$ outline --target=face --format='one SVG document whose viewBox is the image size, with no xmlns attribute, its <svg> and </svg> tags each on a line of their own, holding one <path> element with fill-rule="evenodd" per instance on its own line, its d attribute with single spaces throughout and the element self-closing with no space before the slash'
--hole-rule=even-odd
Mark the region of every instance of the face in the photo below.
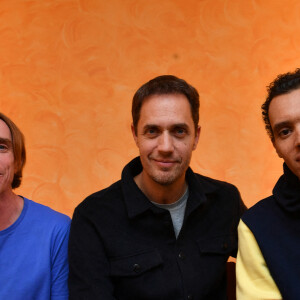
<svg viewBox="0 0 300 300">
<path fill-rule="evenodd" d="M 271 102 L 269 108 L 269 116 L 270 122 L 274 136 L 273 144 L 279 156 L 284 159 L 285 162 L 291 171 L 300 179 L 300 88 L 289 93 L 275 97 Z"/>
<path fill-rule="evenodd" d="M 185 181 L 185 173 L 189 165 L 192 153 L 196 148 L 199 138 L 200 126 L 195 133 L 195 127 L 192 117 L 190 105 L 186 97 L 180 94 L 171 94 L 167 95 L 154 95 L 145 100 L 140 111 L 140 118 L 137 127 L 137 133 L 132 126 L 133 135 L 136 143 L 139 149 L 141 161 L 143 166 L 142 176 L 144 183 L 151 182 L 155 182 L 161 185 L 168 185 Z"/>
<path fill-rule="evenodd" d="M 11 192 L 12 188 L 11 185 L 13 180 L 14 174 L 14 158 L 12 146 L 12 139 L 10 131 L 8 127 L 4 121 L 0 119 L 0 195 L 2 195 L 7 192 Z"/>
</svg>

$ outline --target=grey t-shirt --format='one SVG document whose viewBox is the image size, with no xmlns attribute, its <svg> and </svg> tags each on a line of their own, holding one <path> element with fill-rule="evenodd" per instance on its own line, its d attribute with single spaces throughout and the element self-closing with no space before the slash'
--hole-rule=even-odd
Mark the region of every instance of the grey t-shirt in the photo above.
<svg viewBox="0 0 300 300">
<path fill-rule="evenodd" d="M 180 199 L 173 203 L 169 204 L 161 204 L 151 201 L 153 204 L 159 207 L 167 210 L 170 212 L 173 224 L 174 230 L 176 237 L 177 238 L 181 229 L 183 222 L 185 210 L 186 205 L 189 194 L 188 187 Z"/>
</svg>

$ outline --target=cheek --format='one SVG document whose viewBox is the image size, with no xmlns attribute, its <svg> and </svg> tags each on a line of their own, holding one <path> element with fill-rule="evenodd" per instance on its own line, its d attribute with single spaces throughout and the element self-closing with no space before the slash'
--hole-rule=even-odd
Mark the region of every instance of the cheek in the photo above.
<svg viewBox="0 0 300 300">
<path fill-rule="evenodd" d="M 175 144 L 175 148 L 179 149 L 182 152 L 186 152 L 184 153 L 191 152 L 194 148 L 195 144 L 191 141 L 179 141 L 179 142 Z"/>
<path fill-rule="evenodd" d="M 15 168 L 14 167 L 14 161 L 13 157 L 7 156 L 1 156 L 0 158 L 0 162 L 1 166 L 7 169 Z"/>
<path fill-rule="evenodd" d="M 142 140 L 144 141 L 140 141 L 138 144 L 139 151 L 142 153 L 145 153 L 151 151 L 155 148 L 155 142 L 151 140 L 146 140 L 148 141 Z"/>
<path fill-rule="evenodd" d="M 284 142 L 278 143 L 278 142 L 273 144 L 275 149 L 277 153 L 280 158 L 285 158 L 290 151 L 291 149 L 291 145 L 285 141 Z"/>
<path fill-rule="evenodd" d="M 17 164 L 14 162 L 14 158 L 13 157 L 9 159 L 8 164 L 8 168 L 12 169 L 11 170 L 11 172 L 13 172 L 15 174 L 18 168 Z"/>
</svg>

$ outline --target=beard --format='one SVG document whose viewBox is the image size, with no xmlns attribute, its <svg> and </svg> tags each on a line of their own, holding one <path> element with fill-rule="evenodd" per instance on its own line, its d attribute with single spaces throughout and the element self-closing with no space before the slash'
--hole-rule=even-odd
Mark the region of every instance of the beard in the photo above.
<svg viewBox="0 0 300 300">
<path fill-rule="evenodd" d="M 189 159 L 185 161 L 179 161 L 171 168 L 157 168 L 157 167 L 150 164 L 151 165 L 146 168 L 144 168 L 144 170 L 152 180 L 158 184 L 165 186 L 171 185 L 172 184 L 184 176 L 185 178 L 186 169 L 187 171 L 190 161 L 190 159 Z"/>
</svg>

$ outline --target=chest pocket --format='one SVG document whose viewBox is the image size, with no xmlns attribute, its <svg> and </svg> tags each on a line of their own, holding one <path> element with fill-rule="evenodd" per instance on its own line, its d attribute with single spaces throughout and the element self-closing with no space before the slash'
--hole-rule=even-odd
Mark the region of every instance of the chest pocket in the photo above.
<svg viewBox="0 0 300 300">
<path fill-rule="evenodd" d="M 116 258 L 110 260 L 111 272 L 111 276 L 131 277 L 140 275 L 148 271 L 158 267 L 163 264 L 162 258 L 157 250 L 153 250 L 145 252 L 134 254 L 129 256 Z"/>
<path fill-rule="evenodd" d="M 212 254 L 227 255 L 231 255 L 236 256 L 237 248 L 237 243 L 236 239 L 234 235 L 225 235 L 207 239 L 199 239 L 197 242 L 199 247 L 202 254 Z"/>
</svg>

